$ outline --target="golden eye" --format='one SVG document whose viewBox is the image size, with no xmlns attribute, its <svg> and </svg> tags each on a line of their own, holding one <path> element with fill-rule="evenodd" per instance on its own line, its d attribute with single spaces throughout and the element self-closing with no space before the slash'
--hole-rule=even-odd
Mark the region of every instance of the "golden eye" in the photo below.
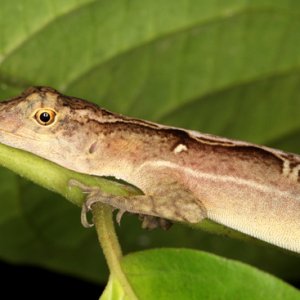
<svg viewBox="0 0 300 300">
<path fill-rule="evenodd" d="M 51 124 L 55 121 L 56 113 L 56 112 L 50 109 L 42 108 L 43 109 L 39 109 L 35 114 L 35 118 L 38 123 L 42 125 L 47 126 Z"/>
</svg>

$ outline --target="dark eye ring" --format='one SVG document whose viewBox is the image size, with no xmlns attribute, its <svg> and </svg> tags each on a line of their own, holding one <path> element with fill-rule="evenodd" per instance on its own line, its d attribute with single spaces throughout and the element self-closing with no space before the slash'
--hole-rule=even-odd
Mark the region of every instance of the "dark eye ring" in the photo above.
<svg viewBox="0 0 300 300">
<path fill-rule="evenodd" d="M 35 114 L 35 118 L 38 123 L 45 126 L 52 124 L 55 120 L 56 114 L 56 112 L 50 109 L 49 109 L 41 108 L 43 109 L 39 109 Z"/>
</svg>

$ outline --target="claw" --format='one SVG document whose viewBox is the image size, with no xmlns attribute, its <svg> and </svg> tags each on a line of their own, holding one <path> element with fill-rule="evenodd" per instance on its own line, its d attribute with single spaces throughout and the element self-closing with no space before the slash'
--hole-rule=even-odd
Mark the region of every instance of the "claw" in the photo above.
<svg viewBox="0 0 300 300">
<path fill-rule="evenodd" d="M 68 183 L 68 186 L 71 187 L 77 187 L 83 190 L 84 190 L 88 187 L 87 186 L 78 181 L 74 179 L 70 179 Z"/>
<path fill-rule="evenodd" d="M 81 213 L 81 221 L 82 225 L 86 228 L 89 228 L 94 226 L 94 224 L 89 222 L 87 218 L 87 214 L 90 210 L 91 212 L 91 207 L 97 200 L 90 198 L 89 197 L 98 190 L 98 188 L 85 185 L 82 183 L 74 179 L 70 179 L 68 183 L 69 189 L 73 187 L 78 187 L 84 194 L 88 194 L 88 197 L 85 203 L 83 203 Z"/>
<path fill-rule="evenodd" d="M 123 215 L 125 212 L 125 211 L 120 209 L 117 214 L 116 219 L 117 222 L 120 227 L 120 225 L 121 219 Z"/>
<path fill-rule="evenodd" d="M 94 226 L 94 224 L 89 222 L 87 219 L 87 213 L 91 211 L 92 209 L 93 204 L 98 203 L 96 202 L 101 202 L 100 200 L 93 198 L 88 198 L 82 206 L 81 215 L 81 221 L 82 225 L 86 228 L 89 228 Z"/>
<path fill-rule="evenodd" d="M 90 210 L 86 205 L 86 204 L 85 202 L 82 206 L 81 215 L 81 224 L 86 228 L 90 228 L 94 226 L 94 224 L 89 222 L 87 219 L 87 214 Z"/>
<path fill-rule="evenodd" d="M 88 211 L 91 211 L 92 209 L 93 204 L 98 203 L 96 202 L 101 202 L 102 204 L 101 200 L 93 198 L 91 194 L 90 194 L 85 203 L 86 206 Z"/>
<path fill-rule="evenodd" d="M 83 192 L 81 193 L 88 194 L 92 192 L 97 188 L 89 186 L 82 183 L 74 179 L 70 179 L 68 183 L 68 185 L 69 189 L 73 187 L 76 187 L 78 188 Z"/>
</svg>

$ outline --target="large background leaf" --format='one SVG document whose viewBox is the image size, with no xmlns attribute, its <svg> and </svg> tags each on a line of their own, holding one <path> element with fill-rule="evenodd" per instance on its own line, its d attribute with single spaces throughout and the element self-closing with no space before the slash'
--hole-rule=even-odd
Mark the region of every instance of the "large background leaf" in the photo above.
<svg viewBox="0 0 300 300">
<path fill-rule="evenodd" d="M 29 85 L 50 85 L 65 93 L 91 100 L 113 111 L 164 123 L 269 145 L 300 153 L 300 83 L 299 73 L 300 57 L 300 1 L 277 0 L 183 1 L 118 0 L 110 1 L 74 0 L 62 1 L 54 0 L 42 1 L 2 0 L 0 6 L 0 99 L 16 95 Z M 106 276 L 104 260 L 99 258 L 99 249 L 94 231 L 82 229 L 79 220 L 79 210 L 57 196 L 25 181 L 5 170 L 1 170 L 0 233 L 0 257 L 8 261 L 39 265 L 96 281 L 103 280 Z M 137 219 L 126 216 L 118 233 L 126 252 L 161 246 L 183 246 L 203 249 L 250 263 L 288 280 L 299 281 L 300 258 L 278 250 L 213 236 L 188 228 L 176 225 L 168 232 L 147 232 L 140 230 Z"/>
<path fill-rule="evenodd" d="M 258 270 L 237 262 L 232 261 L 203 252 L 184 249 L 158 249 L 148 251 L 138 252 L 124 257 L 122 264 L 130 283 L 139 299 L 176 299 L 180 300 L 193 299 L 220 299 L 224 300 L 229 299 L 243 299 L 256 300 L 260 299 L 265 300 L 299 299 L 299 291 L 289 286 L 276 278 Z M 111 276 L 107 287 L 100 300 L 115 299 L 124 299 L 117 281 Z"/>
</svg>

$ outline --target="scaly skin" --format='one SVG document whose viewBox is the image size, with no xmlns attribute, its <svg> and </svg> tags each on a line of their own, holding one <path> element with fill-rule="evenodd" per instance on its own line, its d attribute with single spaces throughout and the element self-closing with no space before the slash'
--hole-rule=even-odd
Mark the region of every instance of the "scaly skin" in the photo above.
<svg viewBox="0 0 300 300">
<path fill-rule="evenodd" d="M 128 198 L 110 197 L 103 201 L 122 210 L 178 221 L 197 222 L 207 218 L 236 230 L 286 249 L 300 253 L 300 156 L 265 147 L 177 128 L 169 127 L 112 113 L 83 100 L 66 96 L 50 88 L 37 87 L 28 89 L 20 96 L 0 104 L 0 142 L 13 147 L 25 150 L 70 169 L 83 173 L 101 176 L 113 176 L 124 180 L 140 188 L 146 195 Z M 55 121 L 47 126 L 39 124 L 36 119 L 36 111 L 42 108 L 52 109 L 56 114 Z"/>
</svg>

